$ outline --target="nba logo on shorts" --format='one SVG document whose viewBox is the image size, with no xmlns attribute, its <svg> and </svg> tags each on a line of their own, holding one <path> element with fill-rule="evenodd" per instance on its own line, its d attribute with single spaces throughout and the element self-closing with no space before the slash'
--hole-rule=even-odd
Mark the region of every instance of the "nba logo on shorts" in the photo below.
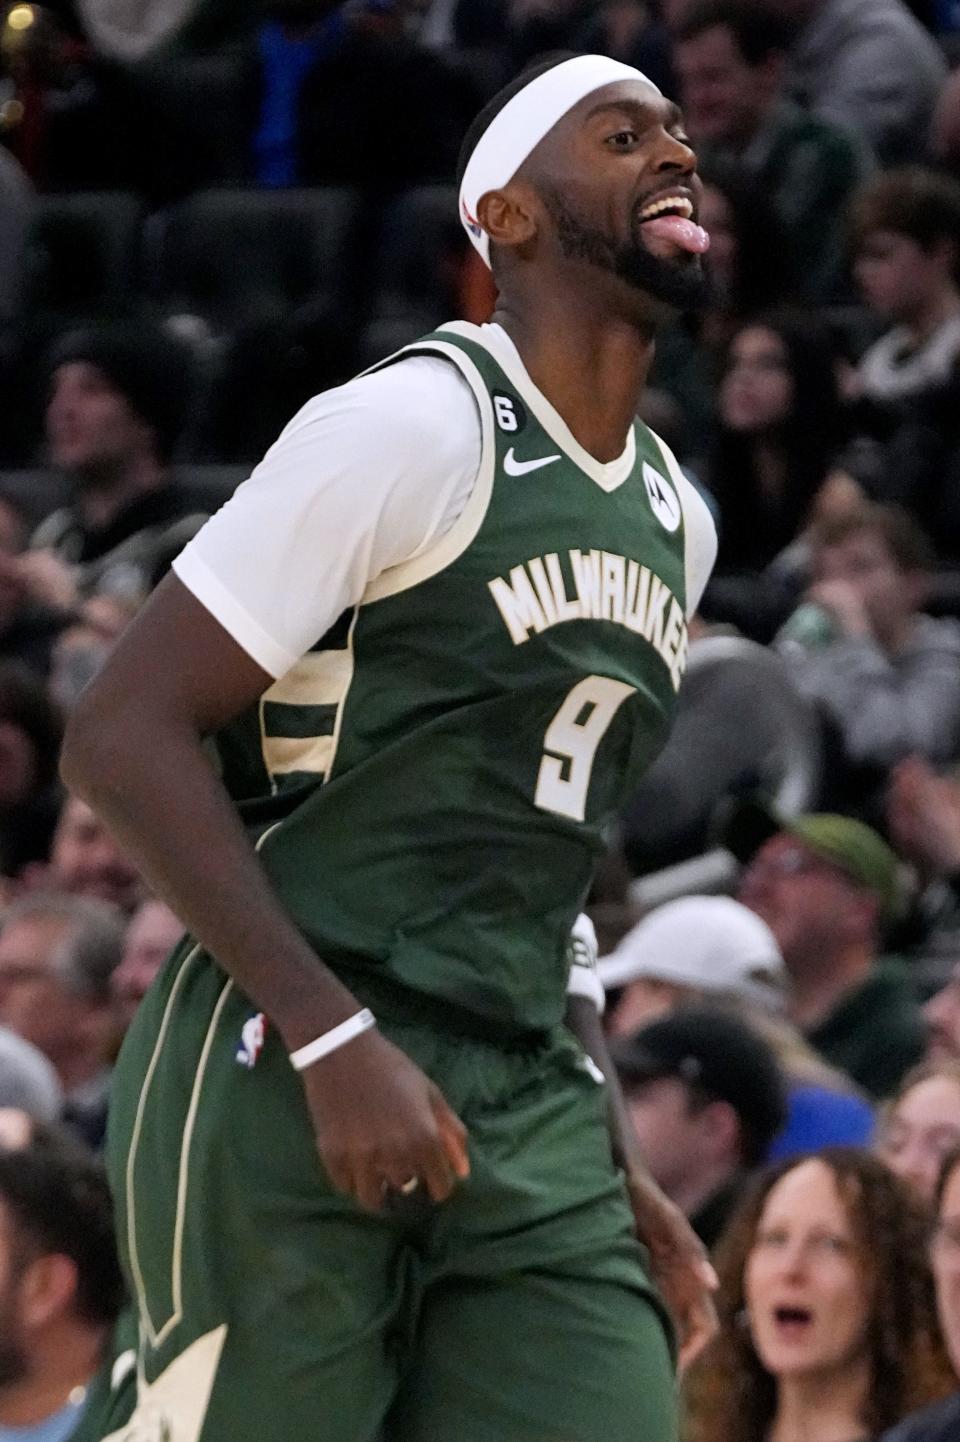
<svg viewBox="0 0 960 1442">
<path fill-rule="evenodd" d="M 262 1013 L 257 1013 L 249 1018 L 242 1028 L 240 1044 L 236 1053 L 236 1062 L 250 1070 L 255 1066 L 264 1045 L 266 1026 L 266 1016 Z"/>
</svg>

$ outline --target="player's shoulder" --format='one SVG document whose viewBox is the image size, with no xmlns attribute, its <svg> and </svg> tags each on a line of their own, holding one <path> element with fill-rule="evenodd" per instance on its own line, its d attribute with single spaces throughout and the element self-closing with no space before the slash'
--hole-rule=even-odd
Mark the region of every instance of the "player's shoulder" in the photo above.
<svg viewBox="0 0 960 1442">
<path fill-rule="evenodd" d="M 703 496 L 682 468 L 671 448 L 663 438 L 649 427 L 644 427 L 660 451 L 667 469 L 669 478 L 677 491 L 683 510 L 685 523 L 688 529 L 693 525 L 698 533 L 716 538 L 716 526 L 713 515 Z"/>
<path fill-rule="evenodd" d="M 478 425 L 476 405 L 471 389 L 456 366 L 438 355 L 409 350 L 390 358 L 387 363 L 362 373 L 340 385 L 320 393 L 309 400 L 290 424 L 292 429 L 317 428 L 335 424 L 360 428 L 374 427 L 381 442 L 390 434 L 424 439 L 439 438 L 460 427 Z"/>
<path fill-rule="evenodd" d="M 687 577 L 687 615 L 691 616 L 699 604 L 716 561 L 718 550 L 717 526 L 712 512 L 703 496 L 681 467 L 669 445 L 655 432 L 647 426 L 647 431 L 658 447 L 669 477 L 677 493 L 684 521 L 684 537 Z"/>
</svg>

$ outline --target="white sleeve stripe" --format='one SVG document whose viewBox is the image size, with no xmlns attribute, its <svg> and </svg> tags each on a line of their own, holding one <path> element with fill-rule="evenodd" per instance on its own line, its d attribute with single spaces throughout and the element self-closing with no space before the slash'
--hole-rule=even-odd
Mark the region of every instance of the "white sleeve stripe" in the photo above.
<svg viewBox="0 0 960 1442">
<path fill-rule="evenodd" d="M 191 546 L 177 557 L 172 564 L 172 568 L 180 580 L 247 654 L 276 680 L 285 674 L 301 659 L 274 641 L 237 601 Z"/>
</svg>

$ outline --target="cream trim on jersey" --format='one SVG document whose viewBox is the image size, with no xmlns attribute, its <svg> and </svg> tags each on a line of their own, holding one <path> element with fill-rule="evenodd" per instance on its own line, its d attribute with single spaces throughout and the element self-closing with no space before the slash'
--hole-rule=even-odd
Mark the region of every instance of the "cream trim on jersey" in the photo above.
<svg viewBox="0 0 960 1442">
<path fill-rule="evenodd" d="M 338 649 L 308 652 L 283 676 L 263 694 L 266 701 L 301 706 L 336 705 L 349 681 L 351 668 L 348 650 Z"/>
<path fill-rule="evenodd" d="M 134 1173 L 146 1105 L 151 1089 L 154 1074 L 165 1043 L 174 1006 L 190 965 L 201 952 L 201 947 L 197 944 L 183 959 L 170 991 L 141 1090 L 131 1138 L 126 1170 L 127 1240 L 131 1271 L 142 1329 L 153 1346 L 157 1345 L 161 1330 L 154 1327 L 147 1300 L 145 1284 L 140 1263 L 137 1239 Z"/>
<path fill-rule="evenodd" d="M 278 785 L 270 769 L 265 748 L 267 737 L 265 722 L 265 692 L 259 699 L 257 710 L 260 739 L 260 752 L 265 772 L 270 786 L 271 794 L 276 795 L 279 789 Z"/>
<path fill-rule="evenodd" d="M 183 1133 L 178 1180 L 176 1217 L 172 1258 L 172 1298 L 174 1313 L 157 1335 L 155 1346 L 159 1347 L 183 1317 L 183 1246 L 189 1178 L 190 1153 L 202 1089 L 213 1044 L 224 1007 L 234 988 L 234 981 L 230 977 L 222 988 L 213 1012 L 204 1041 L 192 1090 Z"/>
<path fill-rule="evenodd" d="M 337 706 L 337 711 L 331 741 L 331 748 L 326 776 L 329 781 L 332 774 L 339 745 L 345 708 L 355 673 L 354 634 L 359 616 L 359 604 L 355 609 L 348 632 L 346 649 L 349 655 L 349 670 Z"/>
<path fill-rule="evenodd" d="M 181 1145 L 171 1261 L 171 1314 L 158 1328 L 151 1317 L 137 1244 L 135 1171 L 145 1111 L 157 1065 L 166 1042 L 174 1006 L 190 966 L 203 951 L 199 942 L 185 956 L 173 981 L 139 1097 L 126 1166 L 125 1183 L 127 1210 L 127 1243 L 140 1323 L 141 1347 L 144 1337 L 155 1348 L 160 1347 L 182 1319 L 183 1245 L 189 1184 L 190 1149 L 207 1066 L 223 1009 L 234 988 L 234 981 L 228 977 L 221 989 L 205 1035 L 185 1120 Z M 254 849 L 259 852 L 267 839 L 282 822 L 275 822 L 258 840 Z"/>
<path fill-rule="evenodd" d="M 685 564 L 685 607 L 687 621 L 696 613 L 711 575 L 717 557 L 718 541 L 714 519 L 704 499 L 683 472 L 671 449 L 652 429 L 651 434 L 658 443 L 679 498 L 684 520 Z"/>
<path fill-rule="evenodd" d="M 387 569 L 370 583 L 362 596 L 360 604 L 365 605 L 400 593 L 435 576 L 452 564 L 467 550 L 480 530 L 488 510 L 493 491 L 496 463 L 496 449 L 493 410 L 486 384 L 475 364 L 459 347 L 430 338 L 398 353 L 398 362 L 404 355 L 421 353 L 440 354 L 454 362 L 473 392 L 478 406 L 482 437 L 481 460 L 476 483 L 462 512 L 453 524 L 436 543 L 411 560 Z"/>
<path fill-rule="evenodd" d="M 306 773 L 325 776 L 328 772 L 333 752 L 333 737 L 328 735 L 305 738 L 289 738 L 275 737 L 263 732 L 262 750 L 269 773 L 273 777 L 296 773 Z"/>
<path fill-rule="evenodd" d="M 636 464 L 636 438 L 631 425 L 623 453 L 614 461 L 605 464 L 590 455 L 574 436 L 560 414 L 532 381 L 515 346 L 503 328 L 495 324 L 479 327 L 468 322 L 453 322 L 443 325 L 440 331 L 449 331 L 481 346 L 501 368 L 550 437 L 582 471 L 606 493 L 614 492 L 628 479 Z"/>
<path fill-rule="evenodd" d="M 259 711 L 262 756 L 274 794 L 278 790 L 274 777 L 301 772 L 328 776 L 335 749 L 343 702 L 353 677 L 353 618 L 346 648 L 307 653 L 260 698 Z M 332 705 L 338 707 L 335 734 L 298 738 L 272 736 L 266 729 L 265 707 L 271 702 L 304 707 Z"/>
<path fill-rule="evenodd" d="M 189 1177 L 190 1152 L 203 1084 L 211 1051 L 223 1009 L 234 988 L 234 980 L 228 979 L 222 988 L 209 1023 L 200 1056 L 185 1120 L 180 1153 L 173 1244 L 171 1255 L 171 1313 L 161 1326 L 156 1326 L 149 1312 L 142 1274 L 137 1263 L 137 1289 L 142 1318 L 151 1345 L 157 1350 L 183 1319 L 183 1247 Z M 199 951 L 198 946 L 185 961 L 181 976 L 187 964 Z M 159 1037 L 154 1056 L 159 1057 Z M 146 1087 L 141 1097 L 141 1104 L 146 1094 Z M 128 1172 L 128 1208 L 129 1204 L 129 1176 Z M 131 1240 L 135 1230 L 131 1227 Z"/>
<path fill-rule="evenodd" d="M 223 1324 L 193 1341 L 151 1384 L 144 1382 L 139 1387 L 135 1411 L 127 1423 L 103 1438 L 103 1442 L 199 1442 L 228 1330 L 227 1324 Z"/>
</svg>

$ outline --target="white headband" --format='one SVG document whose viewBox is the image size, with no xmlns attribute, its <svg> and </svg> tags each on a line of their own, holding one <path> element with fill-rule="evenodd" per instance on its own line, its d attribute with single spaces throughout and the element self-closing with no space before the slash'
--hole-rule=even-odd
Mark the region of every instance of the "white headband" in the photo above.
<svg viewBox="0 0 960 1442">
<path fill-rule="evenodd" d="M 649 82 L 640 70 L 603 56 L 585 55 L 562 62 L 533 80 L 508 102 L 493 120 L 478 142 L 466 168 L 460 192 L 460 216 L 472 243 L 486 264 L 490 266 L 489 239 L 477 218 L 477 209 L 483 196 L 506 185 L 545 136 L 580 101 L 595 91 L 615 82 L 629 79 Z"/>
</svg>

